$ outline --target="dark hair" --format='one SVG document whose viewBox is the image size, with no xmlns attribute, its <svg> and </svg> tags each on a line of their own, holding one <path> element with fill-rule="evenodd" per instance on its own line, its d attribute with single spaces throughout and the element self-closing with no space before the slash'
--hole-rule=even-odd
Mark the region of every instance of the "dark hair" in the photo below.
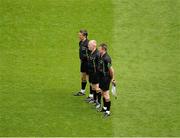
<svg viewBox="0 0 180 138">
<path fill-rule="evenodd" d="M 88 34 L 87 30 L 81 29 L 79 32 L 84 36 L 87 38 Z"/>
<path fill-rule="evenodd" d="M 102 47 L 106 52 L 107 50 L 107 44 L 103 43 L 102 43 L 98 46 Z"/>
</svg>

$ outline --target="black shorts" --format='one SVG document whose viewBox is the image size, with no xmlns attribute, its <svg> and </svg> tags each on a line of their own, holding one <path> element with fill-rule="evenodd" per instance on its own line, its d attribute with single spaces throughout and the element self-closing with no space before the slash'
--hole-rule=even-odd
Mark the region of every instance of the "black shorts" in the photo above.
<svg viewBox="0 0 180 138">
<path fill-rule="evenodd" d="M 98 73 L 89 73 L 89 82 L 93 84 L 98 84 L 99 82 L 99 77 Z"/>
<path fill-rule="evenodd" d="M 101 80 L 99 82 L 99 86 L 102 91 L 108 91 L 110 86 L 111 81 L 111 77 L 109 76 L 102 76 L 98 79 Z"/>
<path fill-rule="evenodd" d="M 86 61 L 81 61 L 80 70 L 82 73 L 87 73 L 88 75 L 88 62 Z"/>
</svg>

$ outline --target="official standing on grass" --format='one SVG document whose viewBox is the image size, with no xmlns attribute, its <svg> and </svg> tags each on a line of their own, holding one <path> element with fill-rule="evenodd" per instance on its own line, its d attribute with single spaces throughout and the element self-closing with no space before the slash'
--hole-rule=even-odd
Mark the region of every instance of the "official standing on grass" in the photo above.
<svg viewBox="0 0 180 138">
<path fill-rule="evenodd" d="M 85 90 L 87 82 L 88 76 L 88 62 L 89 54 L 88 45 L 89 41 L 87 37 L 88 37 L 88 33 L 87 30 L 81 29 L 78 34 L 79 36 L 80 41 L 79 42 L 79 52 L 80 64 L 81 80 L 81 90 L 73 95 L 76 96 L 84 96 L 85 94 Z M 92 98 L 93 97 L 91 85 L 90 87 L 90 93 L 87 99 L 88 100 Z"/>
<path fill-rule="evenodd" d="M 96 108 L 100 108 L 101 106 L 101 91 L 99 87 L 99 81 L 98 66 L 99 59 L 100 55 L 97 48 L 97 42 L 95 40 L 91 40 L 90 42 L 89 40 L 88 48 L 90 51 L 88 63 L 88 69 L 89 77 L 89 81 L 93 91 L 93 95 L 94 99 L 92 99 L 88 102 L 91 103 L 95 103 L 96 107 Z"/>
<path fill-rule="evenodd" d="M 100 57 L 98 66 L 99 76 L 99 86 L 102 91 L 103 101 L 104 105 L 101 110 L 98 111 L 103 112 L 104 112 L 104 116 L 106 117 L 110 116 L 110 110 L 111 104 L 109 92 L 110 83 L 112 82 L 115 86 L 114 71 L 114 69 L 113 69 L 111 61 L 111 57 L 108 55 L 107 50 L 107 45 L 103 43 L 101 45 L 100 43 L 99 49 Z"/>
</svg>

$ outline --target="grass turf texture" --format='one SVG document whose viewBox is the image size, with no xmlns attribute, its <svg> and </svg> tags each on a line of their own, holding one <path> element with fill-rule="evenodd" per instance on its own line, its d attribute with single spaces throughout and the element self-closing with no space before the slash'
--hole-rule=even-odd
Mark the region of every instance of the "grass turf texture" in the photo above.
<svg viewBox="0 0 180 138">
<path fill-rule="evenodd" d="M 180 0 L 103 0 L 99 1 L 93 0 L 11 0 L 0 0 L 0 136 L 180 136 L 180 121 L 179 117 L 180 110 L 179 63 L 180 59 L 179 54 L 179 16 Z M 118 84 L 118 100 L 112 99 L 112 116 L 107 119 L 103 119 L 101 114 L 96 112 L 91 105 L 84 103 L 82 97 L 73 97 L 72 92 L 78 91 L 80 87 L 77 32 L 81 28 L 85 28 L 90 32 L 89 39 L 95 39 L 99 42 L 107 42 L 109 45 L 109 52 L 112 57 Z"/>
</svg>

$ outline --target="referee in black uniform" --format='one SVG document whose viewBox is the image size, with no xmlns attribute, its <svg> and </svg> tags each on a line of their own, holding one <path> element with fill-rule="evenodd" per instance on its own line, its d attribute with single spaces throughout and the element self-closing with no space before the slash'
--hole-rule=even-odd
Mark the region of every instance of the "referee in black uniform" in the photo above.
<svg viewBox="0 0 180 138">
<path fill-rule="evenodd" d="M 81 66 L 80 64 L 81 78 L 81 90 L 75 94 L 73 95 L 76 96 L 81 96 L 85 95 L 85 90 L 87 82 L 88 74 L 88 63 L 89 53 L 90 51 L 88 49 L 88 45 L 89 41 L 87 37 L 88 37 L 88 32 L 86 30 L 82 29 L 81 29 L 78 34 L 79 36 L 80 41 L 79 44 L 79 55 Z M 90 85 L 90 93 L 88 98 L 87 98 L 88 100 L 92 98 L 93 98 L 92 89 Z"/>
<path fill-rule="evenodd" d="M 107 45 L 105 43 L 101 43 L 103 44 L 100 44 L 99 49 L 100 57 L 98 66 L 99 76 L 99 86 L 102 91 L 103 101 L 104 105 L 100 111 L 103 112 L 104 112 L 104 116 L 106 117 L 110 116 L 110 111 L 111 103 L 110 99 L 109 90 L 110 84 L 111 82 L 115 84 L 114 74 L 114 70 L 112 66 L 111 59 L 112 58 L 108 55 L 107 50 Z"/>
<path fill-rule="evenodd" d="M 92 87 L 93 93 L 93 99 L 88 102 L 93 103 L 95 103 L 96 107 L 96 108 L 100 108 L 101 106 L 101 91 L 99 87 L 99 80 L 98 67 L 99 59 L 100 55 L 98 50 L 97 47 L 97 42 L 95 40 L 91 40 L 90 42 L 89 40 L 88 48 L 90 51 L 88 63 L 88 69 L 89 77 L 89 81 Z"/>
</svg>

